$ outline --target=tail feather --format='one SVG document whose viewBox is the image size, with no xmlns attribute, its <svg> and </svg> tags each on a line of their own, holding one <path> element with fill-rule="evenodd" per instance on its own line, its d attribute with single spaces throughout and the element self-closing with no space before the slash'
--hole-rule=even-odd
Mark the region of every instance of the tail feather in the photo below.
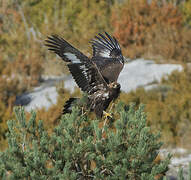
<svg viewBox="0 0 191 180">
<path fill-rule="evenodd" d="M 72 106 L 77 102 L 79 98 L 70 98 L 70 99 L 66 101 L 64 106 L 63 109 L 62 114 L 71 113 L 72 111 Z"/>
</svg>

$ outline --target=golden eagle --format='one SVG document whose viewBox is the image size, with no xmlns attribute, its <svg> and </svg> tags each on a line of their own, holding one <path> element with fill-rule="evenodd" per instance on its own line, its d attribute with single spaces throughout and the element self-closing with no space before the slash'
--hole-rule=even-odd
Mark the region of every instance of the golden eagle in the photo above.
<svg viewBox="0 0 191 180">
<path fill-rule="evenodd" d="M 119 75 L 124 65 L 124 58 L 122 54 L 120 46 L 116 39 L 105 32 L 105 35 L 99 33 L 91 42 L 93 49 L 93 57 L 89 58 L 82 53 L 62 38 L 57 35 L 53 35 L 48 37 L 46 41 L 45 45 L 48 46 L 49 50 L 54 52 L 62 58 L 66 62 L 68 62 L 67 66 L 75 81 L 79 87 L 82 91 L 87 93 L 88 97 L 87 107 L 89 107 L 91 111 L 94 111 L 97 117 L 101 118 L 104 112 L 108 115 L 105 111 L 109 105 L 111 101 L 115 100 L 119 96 L 120 92 L 120 85 L 117 81 Z M 64 112 L 68 112 L 71 111 L 71 106 L 78 98 L 70 98 L 66 103 L 64 107 Z"/>
</svg>

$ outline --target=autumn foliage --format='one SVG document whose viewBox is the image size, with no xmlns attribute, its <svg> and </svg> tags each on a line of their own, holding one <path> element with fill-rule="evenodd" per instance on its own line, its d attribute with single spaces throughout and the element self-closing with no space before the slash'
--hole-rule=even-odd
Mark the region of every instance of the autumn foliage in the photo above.
<svg viewBox="0 0 191 180">
<path fill-rule="evenodd" d="M 184 61 L 189 61 L 191 56 L 191 45 L 190 31 L 183 27 L 183 16 L 179 8 L 172 3 L 163 3 L 159 1 L 155 0 L 150 2 L 143 0 L 130 0 L 125 2 L 125 3 L 114 8 L 112 13 L 111 22 L 114 28 L 114 34 L 120 42 L 124 48 L 124 53 L 128 56 L 134 58 L 143 56 L 149 58 L 155 58 L 159 57 L 165 59 L 170 59 Z"/>
</svg>

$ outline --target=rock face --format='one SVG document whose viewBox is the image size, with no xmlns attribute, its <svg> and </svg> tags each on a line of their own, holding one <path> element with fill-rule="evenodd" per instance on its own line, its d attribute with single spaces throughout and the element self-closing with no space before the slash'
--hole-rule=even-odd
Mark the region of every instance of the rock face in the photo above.
<svg viewBox="0 0 191 180">
<path fill-rule="evenodd" d="M 166 76 L 172 73 L 173 70 L 182 71 L 183 69 L 184 68 L 180 65 L 172 64 L 155 64 L 154 61 L 141 59 L 137 59 L 125 65 L 119 77 L 118 81 L 121 85 L 121 90 L 125 92 L 129 92 L 139 87 L 149 88 L 156 87 L 157 83 L 161 80 L 161 78 Z M 26 111 L 30 111 L 33 109 L 45 107 L 47 110 L 53 103 L 54 105 L 57 101 L 57 97 L 58 95 L 55 86 L 56 83 L 64 80 L 64 87 L 72 92 L 73 92 L 76 85 L 72 78 L 72 76 L 69 76 L 65 77 L 61 77 L 46 79 L 43 84 L 39 87 L 35 88 L 32 92 L 23 94 L 23 95 L 17 97 L 16 103 L 14 104 L 18 105 L 22 105 L 25 106 Z"/>
<path fill-rule="evenodd" d="M 171 162 L 169 166 L 169 169 L 167 173 L 167 176 L 171 178 L 168 179 L 172 180 L 176 180 L 179 179 L 175 177 L 178 177 L 178 172 L 180 168 L 183 168 L 183 175 L 185 179 L 189 179 L 189 164 L 191 161 L 191 155 L 189 150 L 181 148 L 176 148 L 174 149 L 161 149 L 159 152 L 159 153 L 162 158 L 167 156 L 168 152 L 169 153 L 172 155 Z"/>
<path fill-rule="evenodd" d="M 183 70 L 183 67 L 181 65 L 171 64 L 155 64 L 154 61 L 148 60 L 138 59 L 134 61 L 125 65 L 119 77 L 119 80 L 118 80 L 121 85 L 121 87 L 122 91 L 127 92 L 134 90 L 139 87 L 146 87 L 146 89 L 148 84 L 150 89 L 150 84 L 160 82 L 161 78 L 166 76 L 172 73 L 174 70 L 181 71 Z"/>
<path fill-rule="evenodd" d="M 53 104 L 56 104 L 57 100 L 58 92 L 57 94 L 56 87 L 45 87 L 47 88 L 40 87 L 36 87 L 38 88 L 34 88 L 34 89 L 31 93 L 27 93 L 20 96 L 16 98 L 16 106 L 17 104 L 20 105 L 25 106 L 25 110 L 29 112 L 29 111 L 44 107 L 47 109 Z"/>
</svg>

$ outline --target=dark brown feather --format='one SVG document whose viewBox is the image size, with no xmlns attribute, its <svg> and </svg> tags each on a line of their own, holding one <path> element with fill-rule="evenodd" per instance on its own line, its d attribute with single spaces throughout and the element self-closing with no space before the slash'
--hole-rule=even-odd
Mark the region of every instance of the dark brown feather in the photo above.
<svg viewBox="0 0 191 180">
<path fill-rule="evenodd" d="M 93 43 L 95 54 L 99 53 L 98 54 L 102 53 L 99 49 L 103 49 L 108 52 L 109 52 L 111 56 L 110 59 L 99 56 L 94 56 L 91 60 L 67 42 L 62 38 L 56 35 L 53 35 L 47 38 L 45 46 L 48 46 L 50 51 L 52 51 L 61 57 L 67 64 L 68 68 L 74 79 L 76 83 L 82 91 L 86 92 L 88 95 L 88 100 L 87 105 L 90 109 L 90 110 L 95 112 L 97 117 L 101 118 L 104 110 L 106 110 L 109 105 L 111 101 L 115 100 L 118 96 L 120 92 L 120 85 L 116 82 L 120 72 L 123 66 L 123 63 L 117 63 L 121 55 L 121 51 L 117 41 L 106 33 L 107 38 L 99 33 L 100 37 L 97 37 L 97 41 L 94 41 Z M 71 98 L 66 104 L 65 107 L 65 112 L 71 108 L 71 106 L 75 99 Z M 101 57 L 104 63 L 99 63 L 102 62 L 100 59 Z"/>
<path fill-rule="evenodd" d="M 105 32 L 106 37 L 105 35 L 99 33 L 99 36 L 95 36 L 95 39 L 91 41 L 91 42 L 93 49 L 93 56 L 91 60 L 95 63 L 103 76 L 107 82 L 113 82 L 117 81 L 119 75 L 122 69 L 123 69 L 124 63 L 123 55 L 122 55 L 120 46 L 116 39 L 115 38 L 110 36 L 109 34 Z"/>
</svg>

